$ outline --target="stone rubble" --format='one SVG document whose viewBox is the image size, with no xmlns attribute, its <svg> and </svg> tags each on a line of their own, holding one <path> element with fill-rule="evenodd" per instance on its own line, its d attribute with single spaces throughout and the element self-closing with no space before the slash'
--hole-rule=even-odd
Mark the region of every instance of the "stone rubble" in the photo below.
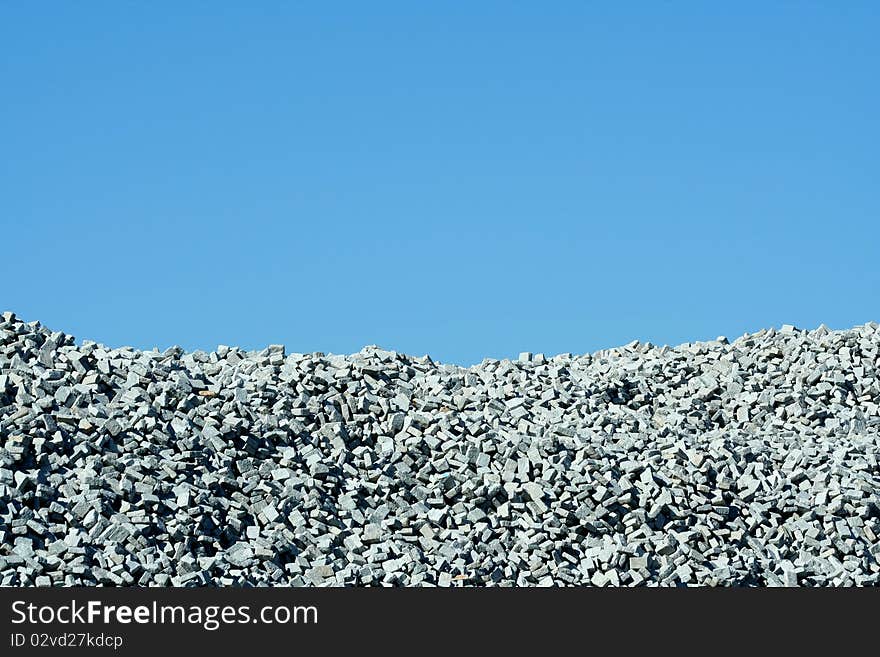
<svg viewBox="0 0 880 657">
<path fill-rule="evenodd" d="M 638 342 L 584 356 L 522 353 L 516 360 L 488 360 L 467 369 L 371 347 L 349 356 L 288 353 L 278 344 L 252 353 L 221 345 L 215 352 L 115 350 L 4 314 L 0 326 L 0 584 L 17 586 L 122 585 L 472 586 L 647 585 L 866 586 L 880 583 L 880 327 L 872 323 L 846 331 L 769 329 L 737 339 L 659 347 Z"/>
</svg>

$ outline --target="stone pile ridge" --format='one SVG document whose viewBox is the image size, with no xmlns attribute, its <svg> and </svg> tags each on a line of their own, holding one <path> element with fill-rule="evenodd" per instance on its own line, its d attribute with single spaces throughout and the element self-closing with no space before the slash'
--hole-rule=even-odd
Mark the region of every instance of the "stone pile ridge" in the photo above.
<svg viewBox="0 0 880 657">
<path fill-rule="evenodd" d="M 880 584 L 880 328 L 873 323 L 842 331 L 772 328 L 738 338 L 663 347 L 638 342 L 584 356 L 528 354 L 464 368 L 372 347 L 347 356 L 287 353 L 281 345 L 250 352 L 224 346 L 212 351 L 110 349 L 4 313 L 0 326 L 0 584 L 20 586 L 110 585 L 483 586 L 641 585 L 864 586 Z"/>
</svg>

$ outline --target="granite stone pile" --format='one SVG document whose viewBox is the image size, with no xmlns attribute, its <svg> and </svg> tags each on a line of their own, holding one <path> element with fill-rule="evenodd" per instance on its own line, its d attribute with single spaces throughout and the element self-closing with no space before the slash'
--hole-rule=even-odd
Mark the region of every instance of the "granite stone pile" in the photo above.
<svg viewBox="0 0 880 657">
<path fill-rule="evenodd" d="M 879 585 L 880 567 L 880 327 L 874 323 L 843 331 L 782 329 L 670 348 L 637 342 L 584 356 L 521 354 L 517 360 L 488 360 L 467 369 L 371 347 L 347 356 L 288 353 L 280 345 L 250 352 L 223 346 L 214 351 L 110 349 L 4 314 L 0 326 L 0 585 L 333 585 L 480 586 Z"/>
</svg>

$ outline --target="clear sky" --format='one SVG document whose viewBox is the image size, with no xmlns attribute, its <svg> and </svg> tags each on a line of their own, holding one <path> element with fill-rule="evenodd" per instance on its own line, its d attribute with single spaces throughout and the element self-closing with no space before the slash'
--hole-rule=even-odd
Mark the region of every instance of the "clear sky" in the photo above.
<svg viewBox="0 0 880 657">
<path fill-rule="evenodd" d="M 1 2 L 0 7 L 0 307 L 75 335 L 115 346 L 213 348 L 219 343 L 254 348 L 282 342 L 292 351 L 354 352 L 368 343 L 464 365 L 520 352 L 588 352 L 638 339 L 672 344 L 782 325 L 846 327 L 880 318 L 880 3 L 874 2 L 541 2 L 394 3 L 384 2 Z"/>
</svg>

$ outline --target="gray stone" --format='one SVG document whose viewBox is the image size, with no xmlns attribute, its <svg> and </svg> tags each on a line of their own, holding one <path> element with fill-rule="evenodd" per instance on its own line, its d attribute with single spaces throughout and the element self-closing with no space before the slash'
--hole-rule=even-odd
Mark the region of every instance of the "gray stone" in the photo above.
<svg viewBox="0 0 880 657">
<path fill-rule="evenodd" d="M 740 337 L 666 348 L 639 342 L 582 356 L 523 353 L 517 361 L 488 359 L 469 369 L 370 347 L 349 356 L 287 353 L 279 344 L 251 352 L 225 346 L 214 352 L 144 351 L 82 343 L 6 313 L 0 328 L 0 585 L 220 586 L 629 586 L 652 585 L 880 586 L 880 478 L 880 333 L 875 323 L 845 331 L 772 329 Z"/>
</svg>

